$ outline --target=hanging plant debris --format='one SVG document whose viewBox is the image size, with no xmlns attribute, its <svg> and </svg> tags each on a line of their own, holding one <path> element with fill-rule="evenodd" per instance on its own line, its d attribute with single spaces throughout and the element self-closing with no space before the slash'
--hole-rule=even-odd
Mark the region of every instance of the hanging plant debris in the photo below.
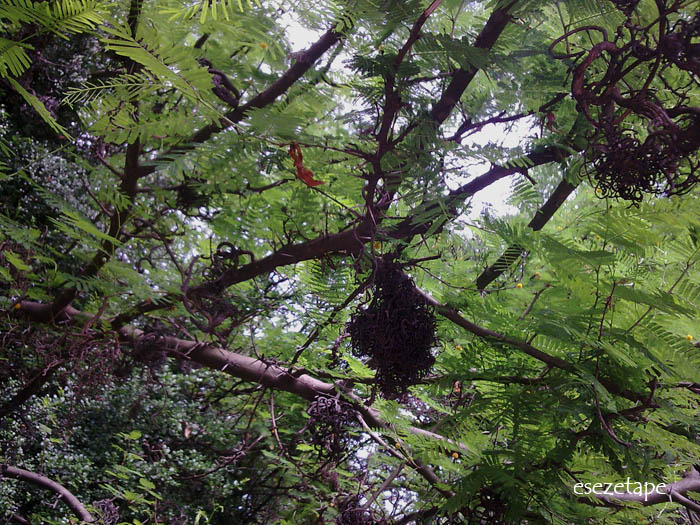
<svg viewBox="0 0 700 525">
<path fill-rule="evenodd" d="M 374 296 L 368 307 L 357 311 L 352 317 L 348 326 L 353 353 L 356 357 L 369 358 L 368 365 L 376 370 L 376 381 L 384 397 L 390 399 L 402 398 L 410 386 L 418 383 L 428 372 L 435 361 L 430 349 L 437 343 L 435 333 L 436 323 L 433 311 L 416 290 L 411 279 L 396 266 L 384 264 L 376 271 Z"/>
<path fill-rule="evenodd" d="M 347 430 L 355 422 L 354 411 L 349 403 L 333 398 L 318 396 L 311 402 L 307 411 L 310 417 L 308 427 L 311 434 L 313 443 L 321 458 L 339 460 L 351 438 Z"/>
<path fill-rule="evenodd" d="M 338 509 L 339 513 L 335 520 L 335 525 L 376 525 L 384 522 L 371 510 L 364 508 L 360 500 L 360 496 L 356 495 L 347 498 L 340 504 Z"/>
<path fill-rule="evenodd" d="M 657 1 L 658 18 L 647 27 L 638 26 L 635 11 L 638 1 L 613 1 L 626 18 L 612 36 L 604 27 L 586 26 L 574 29 L 554 41 L 548 50 L 554 58 L 569 61 L 572 72 L 571 95 L 577 103 L 577 108 L 594 127 L 584 154 L 587 161 L 587 175 L 598 196 L 626 199 L 636 204 L 647 194 L 669 196 L 687 193 L 700 181 L 700 162 L 696 156 L 700 147 L 700 115 L 689 90 L 696 85 L 700 72 L 700 13 L 689 19 L 679 16 L 680 2 Z M 572 50 L 569 43 L 578 33 L 584 33 L 593 44 L 588 51 Z"/>
</svg>

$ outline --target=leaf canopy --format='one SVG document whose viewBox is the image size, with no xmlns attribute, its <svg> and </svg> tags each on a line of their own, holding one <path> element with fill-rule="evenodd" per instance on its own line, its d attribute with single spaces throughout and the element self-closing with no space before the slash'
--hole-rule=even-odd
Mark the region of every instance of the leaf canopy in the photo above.
<svg viewBox="0 0 700 525">
<path fill-rule="evenodd" d="M 700 491 L 698 401 L 700 279 L 697 206 L 700 133 L 700 21 L 698 1 L 356 0 L 350 2 L 5 0 L 0 6 L 0 331 L 0 466 L 0 507 L 4 520 L 62 523 L 77 519 L 105 523 L 693 523 Z M 636 483 L 667 483 L 668 492 L 636 493 Z M 610 495 L 590 487 L 608 483 L 625 487 Z M 61 495 L 66 505 L 48 505 L 47 490 Z"/>
</svg>

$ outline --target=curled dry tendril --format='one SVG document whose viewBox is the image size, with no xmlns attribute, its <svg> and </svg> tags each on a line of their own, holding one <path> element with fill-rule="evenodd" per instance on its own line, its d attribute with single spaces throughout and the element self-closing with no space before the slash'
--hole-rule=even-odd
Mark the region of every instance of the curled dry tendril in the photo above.
<svg viewBox="0 0 700 525">
<path fill-rule="evenodd" d="M 678 11 L 679 3 L 656 2 L 659 9 L 658 20 L 646 27 L 637 26 L 633 14 L 638 2 L 626 0 L 613 2 L 625 16 L 625 21 L 617 29 L 615 38 L 611 40 L 605 28 L 594 26 L 576 28 L 554 41 L 550 47 L 550 54 L 556 59 L 573 61 L 571 92 L 579 110 L 593 126 L 585 153 L 587 175 L 598 196 L 620 198 L 639 203 L 646 194 L 666 196 L 688 193 L 700 180 L 698 153 L 700 146 L 700 108 L 689 105 L 692 98 L 688 91 L 700 85 L 700 44 L 695 42 L 700 36 L 700 13 L 689 19 Z M 562 52 L 563 43 L 580 33 L 586 33 L 594 43 L 587 52 Z M 685 75 L 689 79 L 679 88 L 670 87 L 675 83 L 665 80 L 669 76 Z"/>
</svg>

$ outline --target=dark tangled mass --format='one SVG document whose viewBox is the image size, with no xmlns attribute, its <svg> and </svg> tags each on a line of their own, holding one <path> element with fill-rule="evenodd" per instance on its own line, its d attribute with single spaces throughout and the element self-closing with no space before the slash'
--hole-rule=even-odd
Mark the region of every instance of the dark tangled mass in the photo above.
<svg viewBox="0 0 700 525">
<path fill-rule="evenodd" d="M 355 411 L 349 403 L 334 398 L 319 396 L 310 405 L 306 412 L 310 415 L 309 427 L 314 445 L 321 458 L 337 459 L 345 450 L 350 437 L 346 429 L 355 422 Z"/>
<path fill-rule="evenodd" d="M 700 14 L 689 17 L 680 12 L 680 3 L 657 0 L 658 19 L 643 27 L 635 13 L 638 1 L 613 1 L 625 17 L 625 21 L 618 27 L 615 35 L 611 35 L 601 26 L 585 26 L 571 31 L 553 43 L 549 50 L 558 59 L 573 60 L 572 95 L 581 111 L 592 125 L 594 130 L 585 153 L 588 166 L 588 177 L 599 196 L 625 199 L 637 203 L 647 194 L 665 196 L 685 194 L 700 181 L 700 161 L 697 154 L 700 147 L 700 111 L 688 91 L 700 81 Z M 588 51 L 560 53 L 561 43 L 583 31 L 594 43 Z M 679 84 L 677 78 L 686 79 Z"/>
<path fill-rule="evenodd" d="M 601 123 L 600 135 L 597 141 L 592 142 L 587 152 L 587 156 L 591 163 L 590 177 L 596 186 L 597 192 L 601 197 L 617 197 L 635 202 L 640 202 L 645 194 L 662 195 L 676 195 L 686 193 L 698 182 L 697 170 L 690 155 L 697 149 L 700 138 L 700 117 L 696 117 L 684 128 L 674 124 L 655 129 L 642 141 L 628 131 L 623 131 L 620 127 L 608 122 Z"/>
<path fill-rule="evenodd" d="M 370 509 L 366 509 L 361 503 L 359 496 L 352 496 L 343 501 L 339 508 L 339 513 L 335 521 L 335 525 L 379 525 L 383 520 L 378 519 Z"/>
<path fill-rule="evenodd" d="M 369 306 L 356 312 L 352 317 L 348 327 L 351 338 L 353 354 L 361 358 L 369 358 L 368 365 L 376 370 L 376 381 L 385 398 L 401 398 L 410 386 L 416 384 L 427 374 L 435 360 L 431 352 L 432 347 L 437 343 L 435 335 L 436 323 L 432 309 L 415 289 L 412 280 L 397 268 L 390 265 L 383 265 L 376 271 L 374 296 Z"/>
</svg>

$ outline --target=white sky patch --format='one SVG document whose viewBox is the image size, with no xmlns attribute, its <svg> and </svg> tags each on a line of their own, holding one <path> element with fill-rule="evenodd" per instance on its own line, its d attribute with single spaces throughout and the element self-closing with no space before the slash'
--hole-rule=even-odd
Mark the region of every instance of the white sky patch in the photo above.
<svg viewBox="0 0 700 525">
<path fill-rule="evenodd" d="M 293 16 L 291 11 L 286 11 L 280 19 L 282 24 L 286 25 L 287 29 L 287 35 L 293 52 L 297 52 L 306 49 L 320 38 L 322 34 L 322 32 L 309 29 L 302 27 L 299 23 Z"/>
<path fill-rule="evenodd" d="M 468 140 L 463 142 L 463 147 L 467 147 L 471 144 L 482 146 L 489 144 L 497 144 L 504 148 L 514 148 L 520 145 L 527 135 L 531 124 L 530 120 L 526 119 L 512 124 L 489 124 L 478 132 L 470 136 Z M 479 216 L 483 209 L 490 207 L 493 215 L 501 216 L 508 214 L 514 214 L 519 210 L 505 203 L 511 195 L 511 187 L 514 177 L 506 177 L 489 186 L 476 194 L 473 198 L 469 218 L 473 219 Z M 487 163 L 478 163 L 469 169 L 470 178 L 487 172 L 492 166 Z M 465 183 L 469 179 L 459 181 L 460 185 Z"/>
</svg>

